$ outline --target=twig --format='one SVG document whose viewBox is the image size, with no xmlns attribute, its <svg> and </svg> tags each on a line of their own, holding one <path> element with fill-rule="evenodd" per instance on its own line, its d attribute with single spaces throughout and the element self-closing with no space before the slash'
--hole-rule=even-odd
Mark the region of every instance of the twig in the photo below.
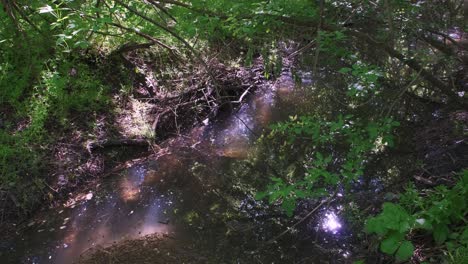
<svg viewBox="0 0 468 264">
<path fill-rule="evenodd" d="M 393 102 L 388 111 L 386 115 L 386 117 L 388 117 L 393 109 L 393 108 L 398 100 L 419 78 L 422 70 L 422 68 L 417 74 L 415 78 L 412 80 L 411 81 L 408 85 L 404 86 L 400 93 L 398 95 Z M 382 115 L 383 113 L 383 109 L 381 114 Z"/>
<path fill-rule="evenodd" d="M 315 39 L 314 39 L 303 47 L 293 52 L 289 55 L 288 54 L 287 58 L 290 59 L 298 55 L 306 50 L 310 48 L 314 45 L 315 41 Z"/>
<path fill-rule="evenodd" d="M 259 135 L 252 130 L 254 129 L 252 129 L 246 124 L 244 120 L 239 117 L 236 113 L 233 113 L 234 118 L 235 117 L 243 123 L 244 125 L 254 136 L 259 137 L 261 136 Z"/>
<path fill-rule="evenodd" d="M 244 92 L 237 101 L 231 101 L 231 103 L 242 103 L 243 98 L 248 94 L 250 90 L 253 86 L 254 85 L 250 85 Z"/>
</svg>

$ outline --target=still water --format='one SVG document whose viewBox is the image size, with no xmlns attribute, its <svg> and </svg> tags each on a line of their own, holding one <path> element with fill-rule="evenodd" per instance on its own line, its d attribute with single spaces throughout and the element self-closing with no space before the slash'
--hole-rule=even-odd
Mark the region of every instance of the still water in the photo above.
<svg viewBox="0 0 468 264">
<path fill-rule="evenodd" d="M 291 114 L 291 99 L 298 95 L 294 92 L 295 84 L 289 72 L 285 72 L 275 84 L 259 90 L 249 98 L 247 102 L 232 114 L 218 121 L 206 120 L 205 125 L 197 127 L 188 133 L 168 140 L 161 145 L 162 149 L 154 155 L 115 176 L 108 177 L 91 192 L 81 195 L 81 199 L 39 214 L 18 234 L 17 238 L 1 249 L 10 251 L 7 261 L 14 263 L 71 263 L 77 260 L 81 254 L 96 246 L 106 247 L 120 241 L 157 233 L 170 237 L 179 236 L 191 237 L 194 226 L 201 223 L 194 220 L 208 216 L 200 216 L 200 212 L 208 211 L 212 213 L 223 206 L 216 202 L 222 192 L 218 189 L 222 184 L 227 171 L 235 161 L 247 158 L 258 135 L 272 122 L 286 119 Z M 314 232 L 321 231 L 329 234 L 320 243 L 326 243 L 342 230 L 343 224 L 339 216 L 339 206 L 319 212 L 320 216 L 306 227 Z M 304 78 L 303 83 L 310 84 L 310 80 Z M 346 250 L 340 250 L 343 255 L 348 254 Z"/>
</svg>

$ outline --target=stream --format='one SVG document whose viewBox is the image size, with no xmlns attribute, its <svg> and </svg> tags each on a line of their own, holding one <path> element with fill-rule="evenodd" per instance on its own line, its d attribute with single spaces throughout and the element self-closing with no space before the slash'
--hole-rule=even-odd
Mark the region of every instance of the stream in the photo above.
<svg viewBox="0 0 468 264">
<path fill-rule="evenodd" d="M 65 206 L 42 212 L 30 221 L 24 231 L 18 234 L 14 241 L 3 241 L 3 247 L 11 253 L 7 259 L 7 263 L 71 263 L 77 260 L 81 254 L 94 247 L 105 247 L 126 239 L 133 239 L 156 233 L 169 237 L 187 237 L 203 236 L 207 245 L 216 245 L 217 240 L 210 241 L 210 236 L 202 233 L 209 230 L 221 229 L 209 223 L 210 214 L 222 214 L 223 203 L 218 202 L 223 194 L 222 186 L 238 160 L 246 159 L 251 153 L 255 141 L 264 128 L 273 122 L 288 119 L 295 94 L 294 90 L 295 84 L 289 72 L 285 72 L 274 86 L 256 91 L 235 113 L 216 121 L 206 120 L 205 125 L 194 128 L 188 133 L 168 140 L 162 144 L 163 150 L 153 159 L 151 158 L 120 173 L 106 178 L 91 192 L 83 195 L 81 200 Z M 309 234 L 309 238 L 324 244 L 332 242 L 341 245 L 339 235 L 345 228 L 337 210 L 324 210 L 306 226 L 312 232 L 321 232 L 326 235 L 318 237 Z M 233 230 L 244 227 L 235 221 L 230 221 Z M 345 257 L 349 252 L 341 248 L 339 254 Z M 245 203 L 238 206 L 249 209 L 251 205 Z M 310 84 L 310 80 L 304 77 L 303 85 Z M 306 248 L 310 249 L 310 242 Z"/>
</svg>

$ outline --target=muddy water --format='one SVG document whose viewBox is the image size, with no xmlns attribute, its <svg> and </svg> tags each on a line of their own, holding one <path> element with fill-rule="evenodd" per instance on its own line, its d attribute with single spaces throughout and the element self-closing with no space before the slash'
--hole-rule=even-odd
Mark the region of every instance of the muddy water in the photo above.
<svg viewBox="0 0 468 264">
<path fill-rule="evenodd" d="M 258 91 L 236 112 L 217 122 L 206 120 L 205 125 L 196 128 L 185 135 L 169 140 L 162 145 L 163 149 L 154 157 L 104 181 L 92 192 L 83 195 L 80 200 L 41 214 L 28 224 L 24 231 L 18 234 L 16 240 L 4 246 L 9 252 L 7 261 L 14 263 L 71 263 L 77 260 L 79 256 L 91 248 L 98 246 L 104 247 L 125 239 L 141 237 L 150 234 L 158 233 L 170 237 L 189 237 L 194 235 L 193 230 L 210 228 L 202 212 L 216 213 L 223 207 L 222 203 L 217 202 L 222 194 L 219 190 L 225 180 L 225 175 L 234 161 L 244 159 L 250 154 L 252 144 L 264 128 L 272 122 L 285 119 L 290 113 L 288 104 L 284 104 L 283 98 L 294 96 L 294 82 L 286 72 L 276 84 Z M 334 211 L 324 211 L 320 220 L 312 227 L 335 233 L 340 229 L 342 224 Z"/>
</svg>

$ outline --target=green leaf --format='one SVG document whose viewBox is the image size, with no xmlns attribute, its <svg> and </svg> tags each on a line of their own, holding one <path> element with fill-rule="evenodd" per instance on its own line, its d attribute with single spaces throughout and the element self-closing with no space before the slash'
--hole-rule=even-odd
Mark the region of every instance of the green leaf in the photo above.
<svg viewBox="0 0 468 264">
<path fill-rule="evenodd" d="M 282 183 L 282 179 L 277 177 L 271 177 L 271 179 L 273 182 Z"/>
<path fill-rule="evenodd" d="M 307 193 L 301 190 L 296 190 L 294 191 L 297 198 L 303 198 L 307 196 Z"/>
<path fill-rule="evenodd" d="M 464 232 L 461 234 L 460 239 L 463 243 L 468 244 L 468 228 L 465 228 Z"/>
<path fill-rule="evenodd" d="M 446 242 L 445 245 L 449 251 L 452 251 L 456 249 L 456 245 L 452 242 Z"/>
<path fill-rule="evenodd" d="M 257 200 L 261 200 L 267 196 L 267 192 L 258 192 L 257 194 L 256 192 L 255 199 Z"/>
<path fill-rule="evenodd" d="M 415 220 L 416 227 L 419 228 L 427 230 L 432 230 L 433 228 L 431 223 L 425 219 L 424 218 L 420 218 Z"/>
<path fill-rule="evenodd" d="M 344 74 L 348 73 L 353 69 L 347 68 L 342 68 L 337 72 Z"/>
<path fill-rule="evenodd" d="M 396 251 L 396 256 L 397 260 L 402 261 L 407 260 L 412 257 L 414 251 L 414 247 L 412 243 L 409 241 L 404 241 L 400 246 L 398 249 L 397 253 Z"/>
<path fill-rule="evenodd" d="M 389 147 L 394 147 L 394 141 L 393 136 L 389 135 L 383 137 L 383 142 L 388 144 Z"/>
<path fill-rule="evenodd" d="M 296 204 L 295 199 L 285 199 L 282 204 L 282 208 L 286 211 L 286 215 L 289 217 L 291 217 L 293 214 L 295 207 Z"/>
<path fill-rule="evenodd" d="M 441 244 L 446 240 L 449 234 L 449 230 L 446 224 L 439 224 L 434 227 L 433 236 L 436 243 L 440 245 Z"/>
<path fill-rule="evenodd" d="M 378 135 L 378 129 L 377 124 L 373 123 L 370 123 L 367 128 L 367 130 L 369 134 L 369 138 L 373 139 L 377 137 Z"/>
<path fill-rule="evenodd" d="M 453 232 L 449 235 L 449 239 L 451 239 L 451 240 L 459 238 L 460 234 L 455 232 Z"/>
<path fill-rule="evenodd" d="M 398 247 L 401 240 L 399 236 L 395 235 L 391 235 L 382 241 L 380 245 L 380 250 L 385 253 L 390 255 L 394 254 Z"/>
<path fill-rule="evenodd" d="M 47 13 L 52 13 L 54 11 L 52 7 L 48 5 L 46 5 L 42 7 L 38 10 L 40 14 Z"/>
<path fill-rule="evenodd" d="M 109 16 L 104 16 L 106 17 L 102 17 L 95 20 L 99 22 L 102 23 L 112 23 L 113 21 L 111 17 Z"/>
<path fill-rule="evenodd" d="M 377 235 L 382 236 L 386 234 L 387 232 L 387 230 L 380 219 L 376 218 L 372 218 L 367 221 L 365 229 L 366 229 L 366 232 L 371 233 L 376 233 Z"/>
</svg>

